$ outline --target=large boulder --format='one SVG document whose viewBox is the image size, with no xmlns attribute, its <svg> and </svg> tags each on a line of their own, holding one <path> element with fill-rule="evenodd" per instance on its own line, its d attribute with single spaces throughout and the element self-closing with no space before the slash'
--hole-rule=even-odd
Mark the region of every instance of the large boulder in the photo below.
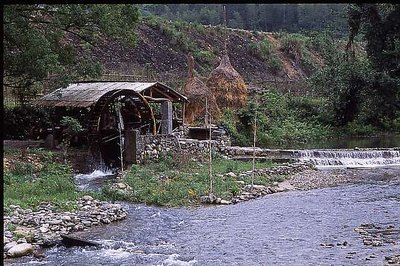
<svg viewBox="0 0 400 266">
<path fill-rule="evenodd" d="M 22 243 L 14 246 L 8 250 L 7 255 L 11 257 L 19 257 L 27 255 L 30 255 L 33 251 L 33 247 L 31 244 L 27 243 Z"/>
</svg>

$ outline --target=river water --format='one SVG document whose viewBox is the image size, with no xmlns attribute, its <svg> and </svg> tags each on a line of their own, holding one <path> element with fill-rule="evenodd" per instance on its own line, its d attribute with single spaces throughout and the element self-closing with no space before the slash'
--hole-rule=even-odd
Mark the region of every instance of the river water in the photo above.
<svg viewBox="0 0 400 266">
<path fill-rule="evenodd" d="M 400 254 L 400 236 L 398 230 L 400 226 L 400 167 L 384 168 L 349 170 L 349 174 L 365 176 L 365 182 L 307 191 L 295 191 L 272 194 L 258 199 L 240 203 L 235 205 L 206 207 L 189 209 L 185 208 L 162 208 L 142 205 L 121 203 L 128 209 L 129 214 L 126 220 L 105 226 L 93 227 L 88 231 L 79 233 L 80 237 L 101 243 L 101 248 L 87 247 L 57 247 L 46 250 L 46 258 L 41 260 L 27 257 L 5 262 L 9 265 L 170 265 L 384 265 L 385 256 Z M 363 224 L 372 224 L 385 228 L 392 225 L 398 232 L 388 236 L 397 244 L 383 241 L 383 246 L 367 246 L 363 244 L 363 236 L 353 229 Z"/>
</svg>

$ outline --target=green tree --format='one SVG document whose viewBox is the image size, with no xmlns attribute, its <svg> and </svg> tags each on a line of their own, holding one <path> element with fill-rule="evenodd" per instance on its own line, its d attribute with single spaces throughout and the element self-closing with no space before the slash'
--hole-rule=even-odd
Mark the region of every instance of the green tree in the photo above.
<svg viewBox="0 0 400 266">
<path fill-rule="evenodd" d="M 4 21 L 3 54 L 3 61 L 4 71 L 3 84 L 7 87 L 11 87 L 22 102 L 25 97 L 35 93 L 35 89 L 46 82 L 52 82 L 54 88 L 65 85 L 76 79 L 95 76 L 101 74 L 101 68 L 85 51 L 94 47 L 101 38 L 108 36 L 134 45 L 136 41 L 135 26 L 138 19 L 138 8 L 134 5 L 82 5 L 78 4 L 58 5 L 37 4 L 33 5 L 5 5 L 3 16 Z"/>
<path fill-rule="evenodd" d="M 358 4 L 356 5 L 351 5 L 349 9 L 349 24 L 351 29 L 347 49 L 351 48 L 354 38 L 360 31 L 364 32 L 364 37 L 366 41 L 366 49 L 368 56 L 376 70 L 386 72 L 392 77 L 400 78 L 400 4 Z"/>
<path fill-rule="evenodd" d="M 393 130 L 400 119 L 400 75 L 399 71 L 400 57 L 399 45 L 400 41 L 400 4 L 358 4 L 349 6 L 349 25 L 351 29 L 347 46 L 347 57 L 339 53 L 329 59 L 328 66 L 312 78 L 315 89 L 322 93 L 330 99 L 330 108 L 334 114 L 336 124 L 341 126 L 350 125 L 367 125 L 386 130 Z M 366 43 L 367 57 L 354 54 L 353 49 L 353 42 L 358 33 L 362 33 Z"/>
</svg>

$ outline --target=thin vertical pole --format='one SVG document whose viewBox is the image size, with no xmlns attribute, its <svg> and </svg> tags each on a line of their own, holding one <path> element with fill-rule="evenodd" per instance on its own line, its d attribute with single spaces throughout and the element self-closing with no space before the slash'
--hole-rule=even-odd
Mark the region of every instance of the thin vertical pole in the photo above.
<svg viewBox="0 0 400 266">
<path fill-rule="evenodd" d="M 187 104 L 183 103 L 182 110 L 182 126 L 185 126 L 185 111 L 186 113 L 185 106 Z"/>
<path fill-rule="evenodd" d="M 227 21 L 226 16 L 226 7 L 224 4 L 223 8 L 224 16 L 224 51 L 227 55 L 227 24 L 226 19 Z"/>
<path fill-rule="evenodd" d="M 208 121 L 209 131 L 209 169 L 210 187 L 210 194 L 214 193 L 213 192 L 213 184 L 212 167 L 212 151 L 211 134 L 211 117 L 208 106 L 208 100 L 206 96 L 206 116 Z"/>
<path fill-rule="evenodd" d="M 257 97 L 256 100 L 255 107 L 254 124 L 253 141 L 253 152 L 252 173 L 251 188 L 252 190 L 254 185 L 255 171 L 255 151 L 256 143 L 257 125 Z"/>
<path fill-rule="evenodd" d="M 120 107 L 120 103 L 118 102 L 116 106 L 116 110 L 118 118 L 118 124 L 119 137 L 120 143 L 119 141 L 120 153 L 121 171 L 122 173 L 124 170 L 124 156 L 123 158 L 124 146 L 125 146 L 124 141 L 123 133 L 124 129 L 124 125 Z"/>
</svg>

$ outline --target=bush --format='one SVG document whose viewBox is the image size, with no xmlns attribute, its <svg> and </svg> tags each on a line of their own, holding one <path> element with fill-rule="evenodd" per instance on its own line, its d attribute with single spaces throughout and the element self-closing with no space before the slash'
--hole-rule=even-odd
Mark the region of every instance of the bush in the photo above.
<svg viewBox="0 0 400 266">
<path fill-rule="evenodd" d="M 309 41 L 309 37 L 304 36 L 300 34 L 293 33 L 293 34 L 286 33 L 282 35 L 281 42 L 281 50 L 296 61 L 296 62 L 301 64 L 309 71 L 316 69 L 312 60 L 310 54 L 309 50 L 307 48 L 307 44 Z"/>
<path fill-rule="evenodd" d="M 273 47 L 267 39 L 265 39 L 259 42 L 249 44 L 248 48 L 250 52 L 251 53 L 259 58 L 259 59 L 266 60 L 268 59 L 272 52 Z"/>
<path fill-rule="evenodd" d="M 285 148 L 312 141 L 327 138 L 332 135 L 332 130 L 330 126 L 323 123 L 326 119 L 326 114 L 320 111 L 323 110 L 325 101 L 321 98 L 301 97 L 284 95 L 273 90 L 265 90 L 260 97 L 256 105 L 254 100 L 250 101 L 246 107 L 238 111 L 236 116 L 230 111 L 226 111 L 223 116 L 222 123 L 228 130 L 231 135 L 232 141 L 235 145 L 248 146 L 252 144 L 253 140 L 253 130 L 255 110 L 257 108 L 257 146 L 266 147 L 276 146 Z"/>
<path fill-rule="evenodd" d="M 198 62 L 210 65 L 213 61 L 214 60 L 214 56 L 212 52 L 206 50 L 202 50 L 196 49 L 195 51 L 194 49 L 193 55 L 196 60 L 198 60 Z"/>
<path fill-rule="evenodd" d="M 22 140 L 30 138 L 31 139 L 38 139 L 43 137 L 45 133 L 42 130 L 50 126 L 51 126 L 51 111 L 47 109 L 40 108 L 32 106 L 17 106 L 17 107 L 6 109 L 4 111 L 4 125 L 3 130 L 4 138 L 7 139 Z"/>
<path fill-rule="evenodd" d="M 358 121 L 354 120 L 355 121 L 350 122 L 346 125 L 345 130 L 346 134 L 352 136 L 364 136 L 371 135 L 378 130 L 371 125 L 368 125 Z"/>
</svg>

